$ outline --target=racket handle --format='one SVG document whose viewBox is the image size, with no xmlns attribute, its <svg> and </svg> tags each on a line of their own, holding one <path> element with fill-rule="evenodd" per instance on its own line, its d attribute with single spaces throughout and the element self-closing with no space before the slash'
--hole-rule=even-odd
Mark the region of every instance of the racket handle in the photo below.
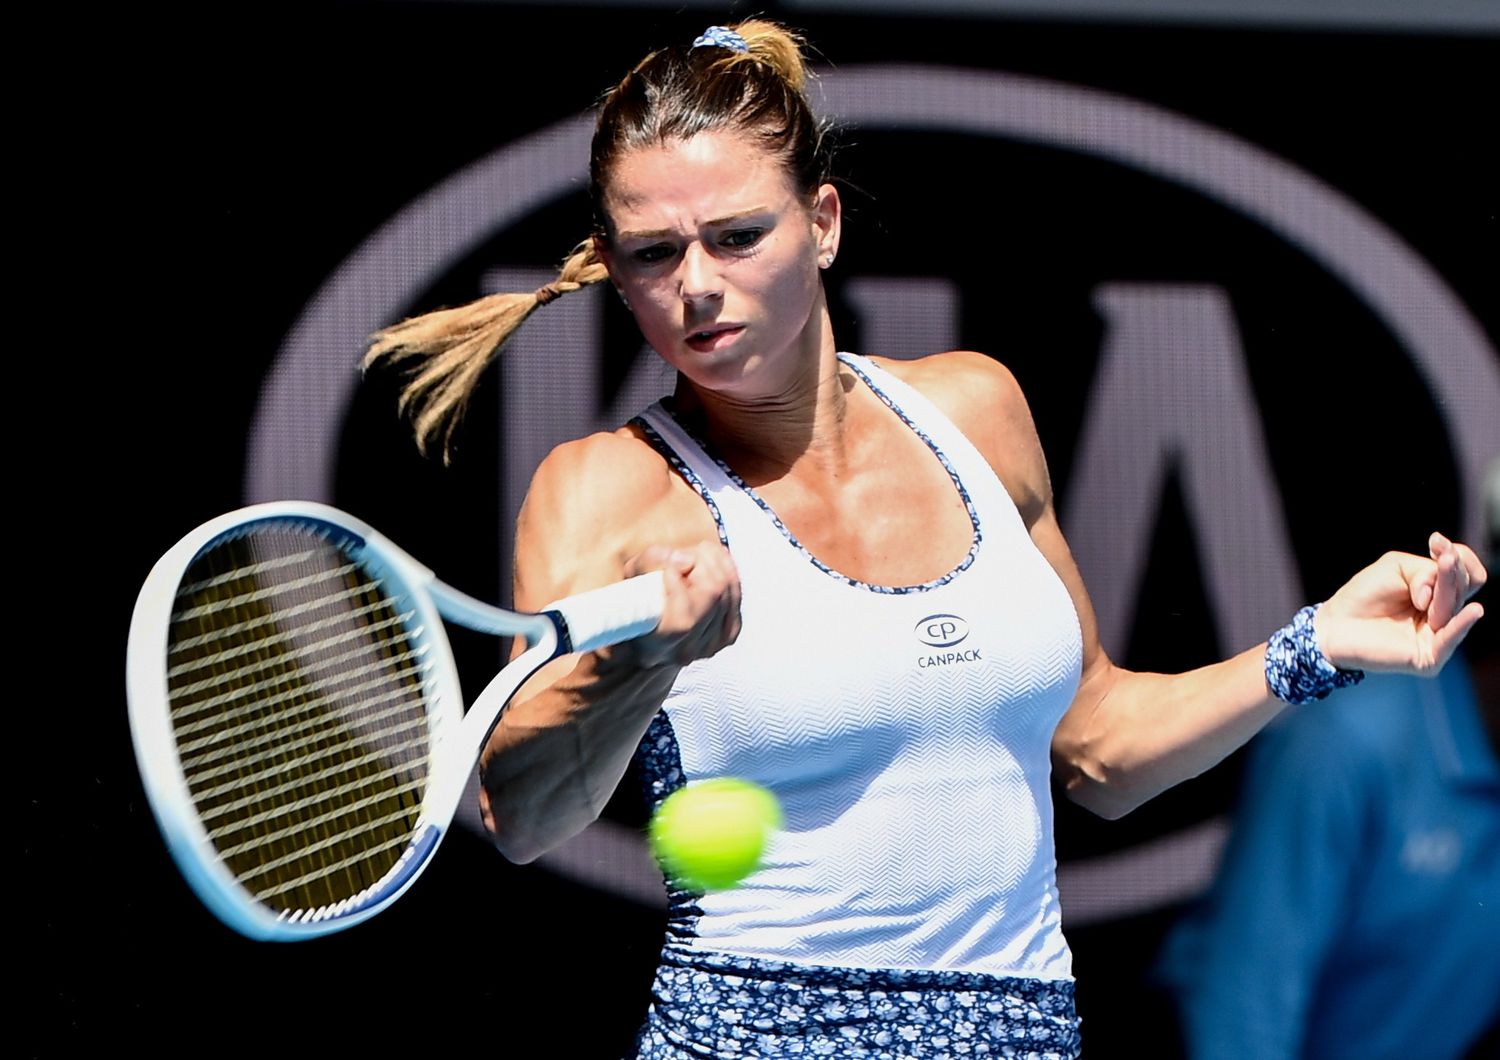
<svg viewBox="0 0 1500 1060">
<path fill-rule="evenodd" d="M 664 581 L 660 571 L 633 577 L 614 584 L 568 597 L 554 603 L 544 610 L 557 612 L 564 620 L 573 652 L 586 652 L 644 635 L 654 629 L 660 620 L 664 603 Z"/>
</svg>

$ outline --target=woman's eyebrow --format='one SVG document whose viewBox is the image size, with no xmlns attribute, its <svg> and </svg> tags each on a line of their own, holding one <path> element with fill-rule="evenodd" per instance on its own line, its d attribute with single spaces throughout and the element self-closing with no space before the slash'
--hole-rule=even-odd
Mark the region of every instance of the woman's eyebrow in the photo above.
<svg viewBox="0 0 1500 1060">
<path fill-rule="evenodd" d="M 730 224 L 743 219 L 765 213 L 769 211 L 769 207 L 758 206 L 723 217 L 711 219 L 705 223 L 705 227 L 719 227 Z M 651 230 L 633 230 L 621 231 L 617 238 L 622 240 L 629 239 L 646 239 L 659 238 L 672 234 L 674 229 L 663 228 Z"/>
</svg>

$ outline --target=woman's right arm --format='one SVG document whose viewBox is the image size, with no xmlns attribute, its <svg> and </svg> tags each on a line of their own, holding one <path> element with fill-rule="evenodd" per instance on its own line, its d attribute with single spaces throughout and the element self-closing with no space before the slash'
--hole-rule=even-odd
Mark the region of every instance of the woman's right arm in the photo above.
<svg viewBox="0 0 1500 1060">
<path fill-rule="evenodd" d="M 566 656 L 544 666 L 516 695 L 490 737 L 480 763 L 482 817 L 501 851 L 513 862 L 528 862 L 575 835 L 597 818 L 622 777 L 650 721 L 662 705 L 680 669 L 696 659 L 707 658 L 734 641 L 739 631 L 739 582 L 732 560 L 717 539 L 701 541 L 701 526 L 691 519 L 673 518 L 674 501 L 680 496 L 674 473 L 649 447 L 627 431 L 593 436 L 557 447 L 537 469 L 518 519 L 514 568 L 514 607 L 536 611 L 563 597 L 656 569 L 664 572 L 665 598 L 662 621 L 652 633 L 609 649 Z"/>
</svg>

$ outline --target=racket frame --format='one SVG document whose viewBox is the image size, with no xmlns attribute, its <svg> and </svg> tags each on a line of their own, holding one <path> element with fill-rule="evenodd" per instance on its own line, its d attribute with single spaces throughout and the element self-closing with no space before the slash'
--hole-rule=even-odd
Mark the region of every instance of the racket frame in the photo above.
<svg viewBox="0 0 1500 1060">
<path fill-rule="evenodd" d="M 134 607 L 127 649 L 127 697 L 132 742 L 147 799 L 176 866 L 197 896 L 223 923 L 251 939 L 290 942 L 342 930 L 376 915 L 407 891 L 430 861 L 456 813 L 484 745 L 514 693 L 549 660 L 573 651 L 592 650 L 651 630 L 661 614 L 662 576 L 649 574 L 563 600 L 538 613 L 515 612 L 487 604 L 440 582 L 432 571 L 366 523 L 329 505 L 304 501 L 274 501 L 241 508 L 200 524 L 160 557 L 145 580 Z M 408 848 L 379 882 L 335 905 L 290 916 L 276 913 L 252 896 L 220 858 L 200 818 L 188 786 L 171 721 L 166 661 L 175 602 L 185 573 L 200 554 L 221 539 L 255 523 L 289 520 L 324 524 L 359 543 L 344 550 L 393 589 L 415 613 L 408 626 L 426 647 L 431 751 L 428 783 Z M 498 636 L 523 636 L 530 647 L 499 670 L 466 713 L 457 666 L 443 626 L 443 620 Z"/>
</svg>

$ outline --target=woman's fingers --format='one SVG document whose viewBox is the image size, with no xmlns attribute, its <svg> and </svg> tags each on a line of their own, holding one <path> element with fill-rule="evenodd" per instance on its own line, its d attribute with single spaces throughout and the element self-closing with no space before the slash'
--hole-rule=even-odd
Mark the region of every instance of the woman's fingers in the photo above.
<svg viewBox="0 0 1500 1060">
<path fill-rule="evenodd" d="M 1475 624 L 1483 617 L 1484 611 L 1483 606 L 1477 602 L 1470 602 L 1460 610 L 1441 628 L 1433 627 L 1433 641 L 1432 645 L 1434 669 L 1439 669 L 1445 664 Z"/>
<path fill-rule="evenodd" d="M 1472 598 L 1487 583 L 1487 570 L 1477 554 L 1468 546 L 1462 543 L 1454 542 L 1451 548 L 1462 571 L 1464 579 L 1463 599 Z"/>
<path fill-rule="evenodd" d="M 665 575 L 666 600 L 661 622 L 655 631 L 643 638 L 638 650 L 643 663 L 650 666 L 669 661 L 681 665 L 712 656 L 739 636 L 740 588 L 737 569 L 723 545 L 713 542 L 685 548 L 649 547 L 625 564 L 627 575 L 661 569 Z"/>
<path fill-rule="evenodd" d="M 1353 577 L 1326 601 L 1317 621 L 1319 643 L 1332 663 L 1343 667 L 1433 674 L 1442 667 L 1485 612 L 1481 605 L 1469 599 L 1486 583 L 1487 571 L 1470 548 L 1434 532 L 1429 539 L 1430 557 L 1391 551 Z"/>
<path fill-rule="evenodd" d="M 742 597 L 742 588 L 736 570 L 730 586 L 728 602 L 723 629 L 723 646 L 727 646 L 736 642 L 742 627 L 741 605 Z M 727 561 L 728 555 L 727 549 L 724 553 Z"/>
<path fill-rule="evenodd" d="M 1409 593 L 1412 605 L 1417 612 L 1422 613 L 1427 612 L 1433 601 L 1436 581 L 1436 567 L 1415 572 L 1411 572 L 1412 576 L 1408 578 Z"/>
<path fill-rule="evenodd" d="M 1428 623 L 1435 631 L 1445 628 L 1464 607 L 1465 603 L 1483 587 L 1487 579 L 1487 572 L 1476 554 L 1466 545 L 1452 541 L 1435 532 L 1428 541 L 1435 567 L 1430 607 L 1426 609 Z"/>
<path fill-rule="evenodd" d="M 629 577 L 653 571 L 664 570 L 668 567 L 672 551 L 668 546 L 654 545 L 645 549 L 640 553 L 626 562 L 624 566 L 624 575 Z"/>
<path fill-rule="evenodd" d="M 1460 584 L 1463 571 L 1451 546 L 1437 551 L 1433 558 L 1435 562 L 1435 573 L 1433 578 L 1430 603 L 1426 610 L 1428 626 L 1435 631 L 1440 630 L 1447 625 L 1461 605 Z"/>
</svg>

